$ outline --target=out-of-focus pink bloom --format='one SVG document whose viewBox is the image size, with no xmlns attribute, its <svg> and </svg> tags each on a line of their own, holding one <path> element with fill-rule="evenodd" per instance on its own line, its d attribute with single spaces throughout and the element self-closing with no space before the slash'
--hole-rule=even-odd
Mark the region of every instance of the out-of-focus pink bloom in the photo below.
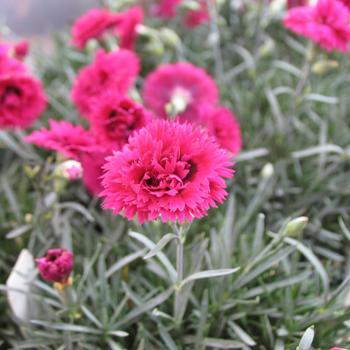
<svg viewBox="0 0 350 350">
<path fill-rule="evenodd" d="M 341 2 L 337 0 L 319 0 L 315 6 L 305 6 L 293 8 L 290 10 L 284 19 L 284 24 L 287 28 L 296 33 L 310 39 L 328 51 L 332 51 L 337 50 L 341 52 L 347 52 L 350 39 L 350 22 L 349 24 L 350 13 L 347 7 Z"/>
<path fill-rule="evenodd" d="M 200 0 L 199 3 L 199 8 L 195 10 L 188 10 L 186 13 L 184 20 L 185 25 L 189 28 L 197 27 L 198 26 L 209 20 L 210 16 L 209 17 L 209 12 L 207 0 Z"/>
<path fill-rule="evenodd" d="M 115 28 L 115 31 L 119 38 L 119 46 L 122 48 L 132 50 L 134 46 L 137 35 L 137 26 L 143 22 L 144 14 L 142 7 L 134 6 L 119 15 L 118 23 Z"/>
<path fill-rule="evenodd" d="M 121 96 L 112 92 L 108 92 L 97 102 L 96 107 L 90 118 L 91 125 L 91 129 L 96 136 L 99 143 L 105 147 L 109 147 L 116 150 L 122 147 L 127 142 L 130 135 L 131 135 L 137 130 L 145 126 L 151 119 L 151 115 L 144 108 L 127 97 Z"/>
<path fill-rule="evenodd" d="M 342 348 L 337 347 L 334 347 L 329 350 L 347 350 Z"/>
<path fill-rule="evenodd" d="M 221 147 L 229 151 L 232 156 L 236 156 L 240 151 L 242 147 L 242 140 L 240 126 L 235 116 L 228 108 L 222 107 L 216 107 L 208 106 L 206 107 L 202 107 L 201 115 L 201 119 L 200 123 L 205 127 L 206 127 L 211 135 L 214 136 Z"/>
<path fill-rule="evenodd" d="M 101 182 L 102 181 L 103 167 L 106 162 L 105 158 L 110 155 L 110 151 L 104 150 L 106 151 L 88 152 L 83 154 L 81 159 L 83 170 L 83 180 L 84 184 L 91 194 L 97 196 L 100 194 L 103 189 Z"/>
<path fill-rule="evenodd" d="M 12 59 L 0 59 L 0 66 L 3 62 L 4 64 L 0 69 L 0 128 L 10 128 L 8 129 L 19 128 L 24 129 L 32 125 L 35 121 L 42 113 L 46 106 L 46 98 L 41 83 L 30 75 L 22 73 L 24 69 L 22 64 Z"/>
<path fill-rule="evenodd" d="M 287 0 L 287 5 L 288 9 L 290 9 L 294 7 L 304 6 L 308 4 L 308 0 Z"/>
<path fill-rule="evenodd" d="M 33 132 L 29 135 L 25 137 L 26 141 L 40 147 L 59 152 L 65 156 L 77 160 L 79 160 L 83 152 L 90 152 L 95 151 L 98 147 L 95 142 L 93 135 L 91 134 L 80 126 L 75 126 L 69 122 L 50 119 L 49 122 L 49 129 L 43 128 Z"/>
<path fill-rule="evenodd" d="M 111 90 L 116 91 L 120 94 L 126 94 L 128 90 L 134 82 L 139 72 L 140 66 L 138 57 L 131 51 L 121 49 L 110 53 L 107 53 L 102 50 L 98 50 L 94 62 L 80 70 L 79 74 L 76 78 L 71 94 L 72 99 L 76 105 L 80 113 L 88 119 L 95 106 L 96 102 L 106 91 Z"/>
<path fill-rule="evenodd" d="M 139 131 L 132 136 L 122 150 L 107 158 L 107 162 L 104 167 L 104 172 L 102 184 L 104 189 L 101 195 L 104 199 L 103 207 L 112 210 L 115 215 L 121 213 L 130 220 L 137 214 L 140 223 L 149 220 L 155 220 L 159 218 L 164 222 L 179 220 L 182 224 L 185 220 L 192 221 L 195 217 L 202 218 L 211 207 L 216 207 L 218 203 L 222 203 L 227 196 L 225 178 L 231 178 L 233 173 L 227 152 L 220 148 L 215 139 L 209 136 L 206 132 L 187 123 L 182 124 L 164 120 L 157 120 Z"/>
<path fill-rule="evenodd" d="M 181 0 L 159 0 L 154 4 L 152 5 L 151 10 L 151 14 L 155 16 L 163 17 L 164 18 L 168 18 L 168 19 L 176 16 L 177 14 L 177 6 L 183 1 Z"/>
<path fill-rule="evenodd" d="M 74 258 L 72 253 L 70 251 L 63 249 L 50 249 L 45 257 L 40 258 L 36 259 L 38 269 L 42 278 L 47 281 L 59 283 L 64 285 L 68 283 L 68 280 L 73 268 L 73 262 Z"/>
<path fill-rule="evenodd" d="M 72 28 L 72 41 L 75 46 L 79 49 L 83 49 L 88 41 L 88 40 L 93 39 L 100 39 L 107 30 L 113 28 L 119 21 L 119 17 L 105 9 L 94 8 L 90 10 L 77 19 L 74 24 Z"/>
<path fill-rule="evenodd" d="M 350 0 L 340 0 L 349 10 L 350 12 Z"/>
<path fill-rule="evenodd" d="M 81 163 L 75 160 L 67 160 L 57 166 L 54 173 L 65 178 L 71 181 L 78 180 L 76 179 L 81 179 L 83 174 L 83 171 Z"/>
<path fill-rule="evenodd" d="M 198 107 L 202 104 L 210 104 L 215 105 L 218 100 L 218 90 L 216 85 L 212 78 L 201 68 L 195 66 L 189 63 L 179 62 L 180 63 L 162 65 L 148 75 L 145 81 L 142 94 L 146 107 L 153 111 L 156 116 L 163 118 L 168 118 L 167 110 L 168 106 L 175 108 L 176 115 L 178 115 L 183 122 L 185 120 L 192 121 L 196 120 Z"/>
<path fill-rule="evenodd" d="M 29 51 L 29 43 L 27 40 L 23 40 L 14 45 L 13 49 L 15 58 L 22 60 L 26 57 Z"/>
</svg>

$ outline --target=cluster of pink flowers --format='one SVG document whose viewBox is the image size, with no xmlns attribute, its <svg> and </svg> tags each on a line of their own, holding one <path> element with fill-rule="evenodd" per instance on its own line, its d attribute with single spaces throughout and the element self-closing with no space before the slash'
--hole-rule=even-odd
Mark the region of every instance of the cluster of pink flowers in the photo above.
<svg viewBox="0 0 350 350">
<path fill-rule="evenodd" d="M 183 22 L 186 27 L 191 28 L 196 27 L 204 23 L 209 20 L 209 15 L 208 0 L 198 0 L 198 8 L 194 9 L 187 9 L 184 17 Z M 177 16 L 179 7 L 183 4 L 183 0 L 157 0 L 152 2 L 151 9 L 151 14 L 162 18 L 169 19 Z"/>
<path fill-rule="evenodd" d="M 23 129 L 31 126 L 44 110 L 46 106 L 46 98 L 41 83 L 30 74 L 27 67 L 22 61 L 26 55 L 28 50 L 28 42 L 21 42 L 15 45 L 5 44 L 0 43 L 0 128 L 10 129 L 19 128 Z"/>
<path fill-rule="evenodd" d="M 291 8 L 284 19 L 284 25 L 289 29 L 295 33 L 303 36 L 311 40 L 329 52 L 334 51 L 347 52 L 349 47 L 350 39 L 350 1 L 346 0 L 318 0 L 315 5 L 304 4 L 304 5 Z"/>
<path fill-rule="evenodd" d="M 224 179 L 233 176 L 231 157 L 238 154 L 241 148 L 241 135 L 239 125 L 234 115 L 228 108 L 220 106 L 218 89 L 214 81 L 203 69 L 186 62 L 162 65 L 146 77 L 142 90 L 143 104 L 132 99 L 128 92 L 134 85 L 140 70 L 140 60 L 133 51 L 119 48 L 110 52 L 99 49 L 93 62 L 80 70 L 73 84 L 71 97 L 81 116 L 86 119 L 89 125 L 87 129 L 66 121 L 49 120 L 49 127 L 32 132 L 26 139 L 30 143 L 59 153 L 68 158 L 80 162 L 83 169 L 83 181 L 91 193 L 104 197 L 103 206 L 112 210 L 114 214 L 121 213 L 131 220 L 136 214 L 141 222 L 158 218 L 164 220 L 188 220 L 205 215 L 209 209 L 222 202 L 226 195 Z M 105 10 L 92 10 L 77 20 L 73 28 L 73 42 L 81 49 L 90 38 L 100 38 L 106 30 L 120 33 L 120 43 L 127 37 L 123 33 L 130 35 L 130 28 L 134 29 L 141 12 L 137 7 L 115 15 Z"/>
<path fill-rule="evenodd" d="M 120 48 L 133 50 L 137 34 L 137 26 L 143 22 L 144 13 L 141 7 L 135 6 L 124 12 L 118 13 L 112 12 L 106 9 L 95 8 L 90 10 L 84 15 L 77 19 L 72 28 L 72 43 L 79 49 L 84 49 L 87 43 L 90 39 L 94 39 L 98 40 L 102 39 L 105 35 L 109 34 L 118 38 Z"/>
</svg>

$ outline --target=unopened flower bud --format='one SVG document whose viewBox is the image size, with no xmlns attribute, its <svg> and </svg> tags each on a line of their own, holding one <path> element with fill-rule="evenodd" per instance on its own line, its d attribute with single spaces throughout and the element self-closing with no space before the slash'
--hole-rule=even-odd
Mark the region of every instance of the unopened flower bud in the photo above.
<svg viewBox="0 0 350 350">
<path fill-rule="evenodd" d="M 275 42 L 271 39 L 267 39 L 259 48 L 258 53 L 259 57 L 264 58 L 270 56 L 273 52 L 275 48 Z"/>
<path fill-rule="evenodd" d="M 308 217 L 300 217 L 293 219 L 289 222 L 288 223 L 286 227 L 286 234 L 290 236 L 297 237 L 301 234 L 307 225 L 309 220 Z"/>
<path fill-rule="evenodd" d="M 24 40 L 16 44 L 13 49 L 14 52 L 14 56 L 18 59 L 22 60 L 23 59 L 27 56 L 29 49 L 29 45 L 28 41 Z"/>
<path fill-rule="evenodd" d="M 70 251 L 63 249 L 50 249 L 45 257 L 40 258 L 36 259 L 37 264 L 40 275 L 44 280 L 58 283 L 64 286 L 69 284 L 69 277 L 72 271 L 73 267 L 73 255 Z"/>
<path fill-rule="evenodd" d="M 55 170 L 55 175 L 62 177 L 71 181 L 76 180 L 82 178 L 83 172 L 82 166 L 80 162 L 73 160 L 68 160 L 58 165 Z"/>
<path fill-rule="evenodd" d="M 313 73 L 318 75 L 322 75 L 326 74 L 331 71 L 338 68 L 339 66 L 339 62 L 335 60 L 320 60 L 322 61 L 317 61 L 312 67 L 312 71 Z"/>
<path fill-rule="evenodd" d="M 273 164 L 269 163 L 267 163 L 267 165 L 266 163 L 262 169 L 261 174 L 261 175 L 263 178 L 267 179 L 271 177 L 274 173 L 274 168 Z"/>
<path fill-rule="evenodd" d="M 162 39 L 165 44 L 171 47 L 175 47 L 179 42 L 180 40 L 177 34 L 172 30 L 168 28 L 163 28 L 160 30 L 160 34 Z"/>
</svg>

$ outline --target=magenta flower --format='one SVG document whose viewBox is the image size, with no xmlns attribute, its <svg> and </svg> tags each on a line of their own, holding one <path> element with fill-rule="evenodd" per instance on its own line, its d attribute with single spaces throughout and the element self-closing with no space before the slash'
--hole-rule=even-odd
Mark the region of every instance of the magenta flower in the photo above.
<svg viewBox="0 0 350 350">
<path fill-rule="evenodd" d="M 67 284 L 68 280 L 73 268 L 73 255 L 70 251 L 63 249 L 50 249 L 45 257 L 40 258 L 36 259 L 37 265 L 41 276 L 44 280 L 52 282 L 56 282 L 62 284 Z"/>
<path fill-rule="evenodd" d="M 145 126 L 151 119 L 150 113 L 149 113 L 140 105 L 128 98 L 109 92 L 102 96 L 100 100 L 96 103 L 96 108 L 92 114 L 90 119 L 91 123 L 91 129 L 96 136 L 99 143 L 105 147 L 109 147 L 117 150 L 127 143 L 129 136 L 131 135 L 137 130 Z"/>
<path fill-rule="evenodd" d="M 341 2 L 337 0 L 319 0 L 315 6 L 305 6 L 292 8 L 288 13 L 284 19 L 284 24 L 288 29 L 313 41 L 318 44 L 327 51 L 332 51 L 337 50 L 341 52 L 347 52 L 350 39 L 350 25 L 349 23 L 350 13 L 347 7 Z"/>
<path fill-rule="evenodd" d="M 196 129 L 190 124 L 180 124 L 176 122 L 157 120 L 139 131 L 129 139 L 129 143 L 120 151 L 107 158 L 102 183 L 104 189 L 100 195 L 104 198 L 103 207 L 112 210 L 113 214 L 121 213 L 130 220 L 137 214 L 140 223 L 149 220 L 155 220 L 159 218 L 164 222 L 179 220 L 182 224 L 185 220 L 192 221 L 194 217 L 200 218 L 207 214 L 209 209 L 224 201 L 227 196 L 225 178 L 231 178 L 233 173 L 227 152 L 220 148 L 214 139 L 201 129 Z"/>
<path fill-rule="evenodd" d="M 209 20 L 209 12 L 207 0 L 200 0 L 199 3 L 199 8 L 195 10 L 188 10 L 186 13 L 184 20 L 184 24 L 189 28 L 193 28 L 198 26 Z"/>
<path fill-rule="evenodd" d="M 112 13 L 105 9 L 94 8 L 90 10 L 77 19 L 73 25 L 71 35 L 72 33 L 72 42 L 77 48 L 81 50 L 85 47 L 87 42 L 91 39 L 100 39 L 107 30 L 112 28 L 119 22 L 119 18 Z"/>
<path fill-rule="evenodd" d="M 15 44 L 13 49 L 14 51 L 14 55 L 17 59 L 22 60 L 28 55 L 29 49 L 29 43 L 27 40 L 23 40 Z"/>
<path fill-rule="evenodd" d="M 350 0 L 340 0 L 349 10 L 350 12 Z"/>
<path fill-rule="evenodd" d="M 179 63 L 162 65 L 147 76 L 143 88 L 143 96 L 146 107 L 153 111 L 156 115 L 163 118 L 167 118 L 167 107 L 173 104 L 177 109 L 177 114 L 181 120 L 193 121 L 196 117 L 198 113 L 198 106 L 203 103 L 215 105 L 218 100 L 218 90 L 216 85 L 212 78 L 201 68 L 195 66 L 189 63 L 181 62 Z"/>
<path fill-rule="evenodd" d="M 106 91 L 111 90 L 117 91 L 121 94 L 125 94 L 134 82 L 139 72 L 139 59 L 133 52 L 121 49 L 107 54 L 102 50 L 97 52 L 96 57 L 93 63 L 85 67 L 81 70 L 76 78 L 71 94 L 73 100 L 81 114 L 88 118 L 94 108 L 96 102 Z"/>
<path fill-rule="evenodd" d="M 83 169 L 83 181 L 85 186 L 89 191 L 93 195 L 98 196 L 103 189 L 101 182 L 103 173 L 103 167 L 106 162 L 105 158 L 112 154 L 107 150 L 102 151 L 90 152 L 82 154 L 81 162 Z"/>
<path fill-rule="evenodd" d="M 232 156 L 236 156 L 240 151 L 242 147 L 242 140 L 240 126 L 237 120 L 235 115 L 227 108 L 223 107 L 217 107 L 207 106 L 202 108 L 201 117 L 201 124 L 208 129 L 209 133 L 214 136 L 221 147 L 229 151 Z"/>
<path fill-rule="evenodd" d="M 290 9 L 294 7 L 304 6 L 308 4 L 308 0 L 287 0 L 287 5 L 288 9 Z"/>
<path fill-rule="evenodd" d="M 155 16 L 163 17 L 168 19 L 176 16 L 177 14 L 177 6 L 183 1 L 181 0 L 159 0 L 154 4 L 152 5 L 151 10 L 151 14 Z"/>
<path fill-rule="evenodd" d="M 119 38 L 119 46 L 124 49 L 133 50 L 134 46 L 137 35 L 137 26 L 143 22 L 144 13 L 141 7 L 134 6 L 119 15 L 119 20 L 115 28 L 115 32 Z"/>
<path fill-rule="evenodd" d="M 43 112 L 46 106 L 46 98 L 41 83 L 31 76 L 25 73 L 22 73 L 22 64 L 13 60 L 9 60 L 5 59 L 5 65 L 0 68 L 0 128 L 10 128 L 8 129 L 19 128 L 24 129 L 32 125 Z M 0 59 L 0 67 L 1 65 L 2 58 Z"/>
<path fill-rule="evenodd" d="M 85 130 L 80 126 L 75 126 L 69 122 L 50 119 L 49 122 L 50 129 L 43 128 L 33 132 L 29 135 L 25 137 L 26 141 L 40 147 L 58 152 L 69 158 L 72 158 L 76 160 L 80 160 L 81 153 L 94 151 L 99 148 L 96 143 L 92 134 Z"/>
</svg>

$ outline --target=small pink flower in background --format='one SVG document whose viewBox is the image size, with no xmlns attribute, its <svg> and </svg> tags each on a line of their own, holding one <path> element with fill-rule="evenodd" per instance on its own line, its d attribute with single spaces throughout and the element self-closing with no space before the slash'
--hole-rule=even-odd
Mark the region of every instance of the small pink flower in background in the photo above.
<svg viewBox="0 0 350 350">
<path fill-rule="evenodd" d="M 27 40 L 23 40 L 14 45 L 13 49 L 15 58 L 22 60 L 28 55 L 29 49 L 29 43 Z"/>
<path fill-rule="evenodd" d="M 104 167 L 105 171 L 102 182 L 104 189 L 100 195 L 104 198 L 103 207 L 112 210 L 113 214 L 121 213 L 130 220 L 137 214 L 140 223 L 149 220 L 155 220 L 159 218 L 164 222 L 179 220 L 182 224 L 185 220 L 192 221 L 194 217 L 200 218 L 207 214 L 209 209 L 224 201 L 227 196 L 225 178 L 231 178 L 233 173 L 227 152 L 220 148 L 214 139 L 201 129 L 196 129 L 190 124 L 180 124 L 176 122 L 157 120 L 139 131 L 129 139 L 129 143 L 120 151 L 107 158 L 107 162 Z"/>
<path fill-rule="evenodd" d="M 106 150 L 104 151 L 89 152 L 83 154 L 81 159 L 83 170 L 83 180 L 84 184 L 91 194 L 96 196 L 100 194 L 103 189 L 101 182 L 103 173 L 103 167 L 106 162 L 105 158 L 112 153 Z"/>
<path fill-rule="evenodd" d="M 80 70 L 79 74 L 76 78 L 72 89 L 71 96 L 79 111 L 82 115 L 88 118 L 92 111 L 97 100 L 108 90 L 114 90 L 121 94 L 125 94 L 134 82 L 138 74 L 140 67 L 139 59 L 133 52 L 121 49 L 110 53 L 107 53 L 102 50 L 98 51 L 94 62 Z"/>
<path fill-rule="evenodd" d="M 71 181 L 77 180 L 82 178 L 83 174 L 83 169 L 81 163 L 75 160 L 67 160 L 57 166 L 55 173 Z"/>
<path fill-rule="evenodd" d="M 37 264 L 40 275 L 43 279 L 47 281 L 54 282 L 62 284 L 67 284 L 68 280 L 73 268 L 73 255 L 70 251 L 63 249 L 50 249 L 45 257 L 40 258 L 36 259 Z"/>
<path fill-rule="evenodd" d="M 310 39 L 328 51 L 332 51 L 337 50 L 341 52 L 347 52 L 350 39 L 350 22 L 349 24 L 350 13 L 347 7 L 341 2 L 337 0 L 319 0 L 315 6 L 307 6 L 292 8 L 288 13 L 284 19 L 284 24 L 287 28 L 296 33 Z"/>
<path fill-rule="evenodd" d="M 11 49 L 6 45 L 2 45 L 1 47 L 0 45 L 0 76 L 3 75 L 10 75 L 15 73 L 18 74 L 25 74 L 27 73 L 27 69 L 26 65 L 22 62 L 12 57 L 10 57 L 10 53 L 9 55 Z"/>
<path fill-rule="evenodd" d="M 58 152 L 69 158 L 79 160 L 82 152 L 87 152 L 95 150 L 98 146 L 96 144 L 93 136 L 88 131 L 84 130 L 81 126 L 77 126 L 65 121 L 58 121 L 51 119 L 49 121 L 49 129 L 43 128 L 33 132 L 29 135 L 25 137 L 26 141 L 40 147 Z"/>
<path fill-rule="evenodd" d="M 107 30 L 113 28 L 119 20 L 117 16 L 105 9 L 94 8 L 90 10 L 76 20 L 72 28 L 72 42 L 77 48 L 83 50 L 89 39 L 100 39 Z"/>
<path fill-rule="evenodd" d="M 347 350 L 342 348 L 337 347 L 334 347 L 329 350 Z"/>
<path fill-rule="evenodd" d="M 184 24 L 189 28 L 197 27 L 198 26 L 209 20 L 210 16 L 209 17 L 209 12 L 207 0 L 199 0 L 199 8 L 195 10 L 188 10 L 185 16 L 184 20 Z"/>
<path fill-rule="evenodd" d="M 134 46 L 137 35 L 137 26 L 143 23 L 144 13 L 141 7 L 136 6 L 130 8 L 126 11 L 120 14 L 118 22 L 115 28 L 115 32 L 119 38 L 119 46 L 124 49 L 133 50 Z"/>
<path fill-rule="evenodd" d="M 146 107 L 153 111 L 155 115 L 164 118 L 168 117 L 167 106 L 172 103 L 178 106 L 181 112 L 176 114 L 183 120 L 193 121 L 197 115 L 197 107 L 203 103 L 215 105 L 218 101 L 218 90 L 214 81 L 203 69 L 186 62 L 178 62 L 180 63 L 162 65 L 154 71 L 149 74 L 144 83 L 142 94 Z"/>
<path fill-rule="evenodd" d="M 288 9 L 290 9 L 294 7 L 304 6 L 308 4 L 308 0 L 287 0 L 287 5 Z"/>
<path fill-rule="evenodd" d="M 177 6 L 183 1 L 181 0 L 158 0 L 152 5 L 151 9 L 151 13 L 152 15 L 161 17 L 166 18 L 172 18 L 176 16 L 177 14 Z"/>
<path fill-rule="evenodd" d="M 41 83 L 30 75 L 22 73 L 22 65 L 19 61 L 18 64 L 12 60 L 5 59 L 5 65 L 0 68 L 0 128 L 9 128 L 7 129 L 19 128 L 24 129 L 32 125 L 43 112 L 46 106 L 46 98 Z M 2 62 L 0 58 L 0 66 Z"/>
<path fill-rule="evenodd" d="M 96 104 L 96 108 L 92 114 L 90 119 L 92 132 L 95 134 L 98 141 L 101 145 L 115 149 L 119 149 L 127 142 L 130 135 L 150 122 L 151 116 L 144 108 L 127 97 L 121 96 L 112 92 L 109 92 L 102 96 L 100 100 Z"/>
<path fill-rule="evenodd" d="M 223 107 L 218 107 L 206 106 L 201 113 L 201 119 L 200 123 L 207 128 L 210 134 L 215 137 L 220 146 L 230 152 L 232 156 L 236 156 L 240 151 L 242 147 L 242 142 L 240 126 L 237 120 L 235 115 L 227 108 Z"/>
</svg>

